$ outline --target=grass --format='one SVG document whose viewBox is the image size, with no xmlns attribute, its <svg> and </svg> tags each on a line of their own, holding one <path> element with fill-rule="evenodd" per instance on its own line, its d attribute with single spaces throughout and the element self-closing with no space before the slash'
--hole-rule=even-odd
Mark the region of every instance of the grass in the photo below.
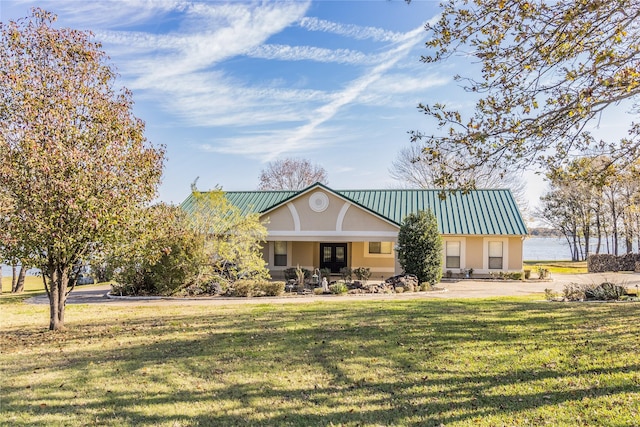
<svg viewBox="0 0 640 427">
<path fill-rule="evenodd" d="M 587 273 L 587 261 L 523 261 L 523 269 L 531 269 L 535 271 L 538 268 L 544 268 L 549 270 L 553 274 L 578 274 Z"/>
<path fill-rule="evenodd" d="M 440 426 L 551 425 L 640 425 L 640 342 L 637 323 L 640 312 L 639 304 L 554 304 L 514 298 L 487 300 L 358 301 L 224 306 L 190 305 L 68 305 L 66 332 L 46 332 L 48 308 L 13 300 L 2 305 L 0 372 L 0 426 L 63 425 L 217 426 L 248 425 Z"/>
<path fill-rule="evenodd" d="M 25 278 L 25 282 L 24 293 L 35 293 L 44 292 L 44 286 L 41 277 L 28 275 Z M 11 275 L 4 275 L 2 278 L 2 292 L 3 294 L 11 292 L 11 287 L 12 279 Z"/>
</svg>

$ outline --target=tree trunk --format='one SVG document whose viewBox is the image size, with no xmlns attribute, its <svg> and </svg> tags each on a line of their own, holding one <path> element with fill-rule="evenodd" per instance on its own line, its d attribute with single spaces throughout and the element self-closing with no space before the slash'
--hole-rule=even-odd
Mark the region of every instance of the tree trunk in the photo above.
<svg viewBox="0 0 640 427">
<path fill-rule="evenodd" d="M 64 315 L 66 300 L 66 291 L 68 283 L 68 269 L 64 268 L 57 268 L 50 273 L 49 281 L 50 283 L 49 289 L 50 311 L 50 321 L 49 330 L 64 330 Z"/>
<path fill-rule="evenodd" d="M 12 281 L 11 292 L 14 293 L 17 286 L 17 266 L 16 264 L 12 264 Z"/>
<path fill-rule="evenodd" d="M 2 264 L 0 264 L 0 294 L 2 294 L 3 275 L 2 268 Z"/>
<path fill-rule="evenodd" d="M 12 293 L 22 293 L 24 290 L 25 278 L 27 269 L 29 268 L 24 265 L 21 265 L 17 279 L 15 282 L 15 286 L 12 290 Z"/>
</svg>

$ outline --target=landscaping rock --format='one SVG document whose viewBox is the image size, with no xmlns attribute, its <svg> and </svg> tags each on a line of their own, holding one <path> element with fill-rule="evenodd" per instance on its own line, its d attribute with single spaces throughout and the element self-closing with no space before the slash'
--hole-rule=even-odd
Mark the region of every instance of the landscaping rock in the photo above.
<svg viewBox="0 0 640 427">
<path fill-rule="evenodd" d="M 385 284 L 392 286 L 394 288 L 401 287 L 405 290 L 410 289 L 414 289 L 419 288 L 419 284 L 417 276 L 413 275 L 398 275 L 389 278 L 385 280 Z"/>
</svg>

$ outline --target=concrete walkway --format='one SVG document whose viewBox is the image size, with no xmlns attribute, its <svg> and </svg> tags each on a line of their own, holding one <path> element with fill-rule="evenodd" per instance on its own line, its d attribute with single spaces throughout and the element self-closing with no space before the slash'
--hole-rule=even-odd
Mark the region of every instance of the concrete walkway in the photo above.
<svg viewBox="0 0 640 427">
<path fill-rule="evenodd" d="M 341 301 L 399 300 L 442 298 L 481 298 L 538 294 L 542 297 L 545 289 L 549 288 L 556 292 L 560 293 L 565 285 L 570 283 L 585 284 L 595 284 L 608 281 L 631 288 L 640 287 L 640 273 L 591 273 L 587 274 L 565 275 L 556 274 L 548 281 L 481 281 L 467 280 L 444 282 L 438 286 L 444 289 L 440 291 L 400 294 L 376 294 L 301 296 L 294 295 L 277 297 L 243 298 L 212 297 L 188 299 L 168 298 L 129 298 L 125 297 L 113 298 L 108 298 L 107 294 L 110 290 L 109 285 L 93 285 L 77 287 L 69 296 L 67 300 L 67 304 L 98 304 L 121 305 L 223 305 L 246 304 L 272 304 Z M 27 299 L 27 303 L 40 304 L 49 304 L 46 294 Z"/>
</svg>

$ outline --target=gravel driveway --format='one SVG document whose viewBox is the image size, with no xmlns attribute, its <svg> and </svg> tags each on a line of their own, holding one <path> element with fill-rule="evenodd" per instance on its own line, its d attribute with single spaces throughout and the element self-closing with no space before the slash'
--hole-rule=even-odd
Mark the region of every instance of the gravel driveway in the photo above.
<svg viewBox="0 0 640 427">
<path fill-rule="evenodd" d="M 590 273 L 586 274 L 567 275 L 556 274 L 548 281 L 539 282 L 535 281 L 524 282 L 518 281 L 479 281 L 467 280 L 444 282 L 438 286 L 445 289 L 441 291 L 399 294 L 369 294 L 347 295 L 296 296 L 249 298 L 231 298 L 219 297 L 188 299 L 166 298 L 108 298 L 107 294 L 111 288 L 107 285 L 94 285 L 77 287 L 69 296 L 67 300 L 67 304 L 93 304 L 97 303 L 115 305 L 209 305 L 242 304 L 273 304 L 309 302 L 358 300 L 396 300 L 446 298 L 480 298 L 537 294 L 543 295 L 545 289 L 549 288 L 557 292 L 561 292 L 564 286 L 569 283 L 588 284 L 609 281 L 629 287 L 640 286 L 640 273 Z M 46 294 L 27 299 L 27 303 L 42 304 L 49 304 Z"/>
</svg>

